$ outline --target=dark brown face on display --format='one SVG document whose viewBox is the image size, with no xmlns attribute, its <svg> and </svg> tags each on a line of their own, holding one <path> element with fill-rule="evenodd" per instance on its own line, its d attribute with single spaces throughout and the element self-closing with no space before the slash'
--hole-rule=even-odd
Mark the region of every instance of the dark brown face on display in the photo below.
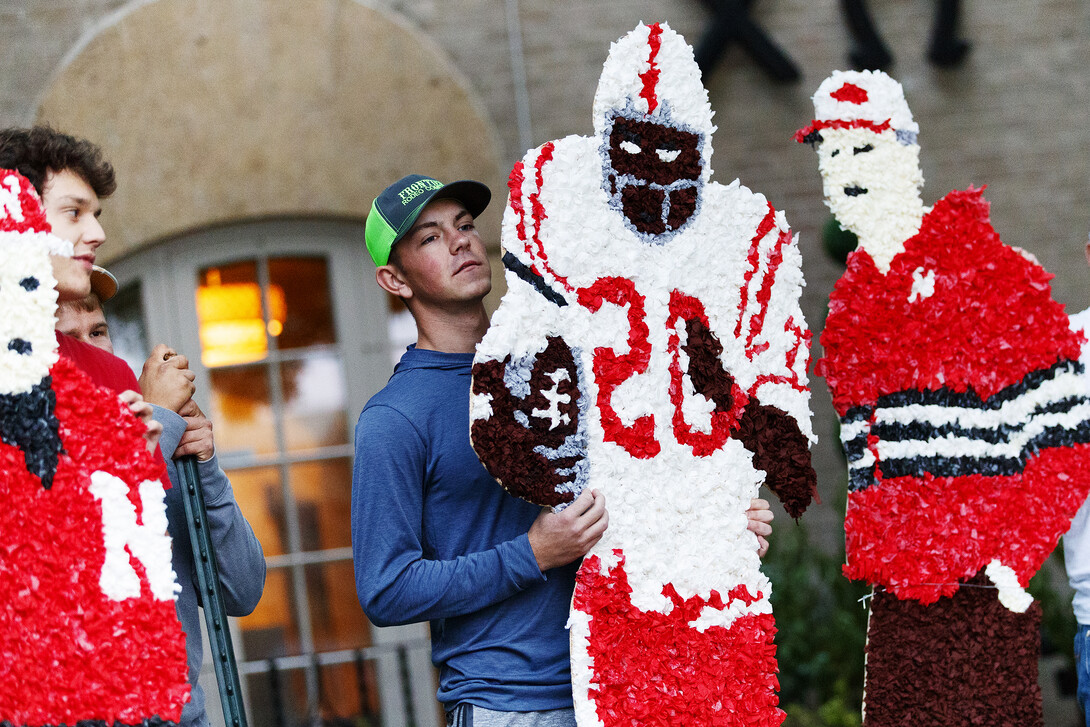
<svg viewBox="0 0 1090 727">
<path fill-rule="evenodd" d="M 610 194 L 615 197 L 619 191 L 623 213 L 639 232 L 655 235 L 678 229 L 695 213 L 698 194 L 697 182 L 701 173 L 701 159 L 697 134 L 650 122 L 618 117 L 614 122 L 609 141 L 609 156 L 612 172 L 609 176 Z M 665 189 L 679 182 L 690 182 L 673 189 Z"/>
</svg>

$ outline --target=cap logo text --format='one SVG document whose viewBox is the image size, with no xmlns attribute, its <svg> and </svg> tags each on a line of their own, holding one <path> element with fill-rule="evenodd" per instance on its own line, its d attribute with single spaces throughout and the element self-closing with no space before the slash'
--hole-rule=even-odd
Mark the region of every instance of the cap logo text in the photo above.
<svg viewBox="0 0 1090 727">
<path fill-rule="evenodd" d="M 414 199 L 424 192 L 441 188 L 443 184 L 437 180 L 431 179 L 425 179 L 416 181 L 400 191 L 398 195 L 403 205 L 409 204 Z"/>
</svg>

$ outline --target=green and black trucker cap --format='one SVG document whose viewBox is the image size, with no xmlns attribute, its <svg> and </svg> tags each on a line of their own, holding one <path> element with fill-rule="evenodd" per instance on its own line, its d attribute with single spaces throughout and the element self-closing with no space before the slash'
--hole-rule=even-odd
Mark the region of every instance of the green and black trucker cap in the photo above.
<svg viewBox="0 0 1090 727">
<path fill-rule="evenodd" d="M 485 184 L 470 180 L 460 180 L 445 185 L 437 180 L 423 175 L 411 174 L 386 187 L 374 201 L 366 221 L 365 238 L 367 248 L 376 266 L 387 265 L 393 245 L 412 227 L 424 207 L 435 199 L 454 199 L 462 203 L 473 217 L 477 217 L 487 207 L 492 194 Z"/>
</svg>

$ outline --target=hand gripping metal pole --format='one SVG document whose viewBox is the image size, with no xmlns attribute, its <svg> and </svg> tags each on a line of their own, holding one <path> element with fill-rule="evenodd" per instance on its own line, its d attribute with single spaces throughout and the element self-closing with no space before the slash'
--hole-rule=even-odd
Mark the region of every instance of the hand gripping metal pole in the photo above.
<svg viewBox="0 0 1090 727">
<path fill-rule="evenodd" d="M 236 662 L 224 603 L 219 581 L 219 570 L 207 522 L 206 508 L 195 456 L 187 455 L 177 461 L 179 479 L 197 576 L 198 592 L 203 608 L 223 711 L 227 727 L 247 727 L 247 723 Z"/>
</svg>

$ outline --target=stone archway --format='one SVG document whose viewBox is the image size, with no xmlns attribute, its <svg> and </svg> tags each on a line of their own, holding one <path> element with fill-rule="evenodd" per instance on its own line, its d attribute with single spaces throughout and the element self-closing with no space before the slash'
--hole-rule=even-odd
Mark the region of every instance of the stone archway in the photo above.
<svg viewBox="0 0 1090 727">
<path fill-rule="evenodd" d="M 39 105 L 37 120 L 99 143 L 118 171 L 119 189 L 107 204 L 104 222 L 109 240 L 102 257 L 109 261 L 154 241 L 194 229 L 245 219 L 281 216 L 365 217 L 372 199 L 385 184 L 408 172 L 428 173 L 444 179 L 474 177 L 502 190 L 495 131 L 464 79 L 430 39 L 390 13 L 347 0 L 159 0 L 118 14 L 89 38 L 57 74 Z M 500 205 L 491 206 L 481 229 L 497 231 Z"/>
</svg>

